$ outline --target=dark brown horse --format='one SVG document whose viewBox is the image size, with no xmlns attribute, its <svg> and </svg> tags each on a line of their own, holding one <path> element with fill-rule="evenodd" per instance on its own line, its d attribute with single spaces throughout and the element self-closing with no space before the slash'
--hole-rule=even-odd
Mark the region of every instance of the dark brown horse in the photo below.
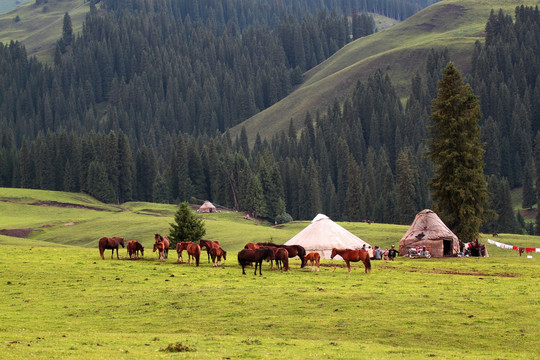
<svg viewBox="0 0 540 360">
<path fill-rule="evenodd" d="M 210 249 L 210 253 L 212 260 L 213 265 L 214 267 L 221 266 L 221 259 L 226 260 L 226 251 L 224 251 L 221 247 L 215 248 L 217 247 L 214 247 Z M 217 258 L 217 263 L 216 261 Z"/>
<path fill-rule="evenodd" d="M 272 246 L 280 248 L 283 248 L 287 250 L 289 255 L 289 258 L 293 258 L 296 256 L 300 257 L 301 263 L 301 267 L 302 269 L 305 265 L 305 258 L 306 252 L 305 248 L 299 245 L 279 245 L 269 242 L 259 242 L 261 243 L 257 243 L 257 245 L 262 246 Z"/>
<path fill-rule="evenodd" d="M 155 235 L 155 243 L 160 243 L 161 241 L 164 245 L 164 258 L 167 259 L 168 257 L 169 245 L 170 243 L 167 237 L 161 235 L 157 233 Z"/>
<path fill-rule="evenodd" d="M 204 247 L 206 247 L 206 249 L 208 257 L 208 262 L 210 262 L 210 249 L 214 247 L 220 247 L 220 245 L 219 241 L 212 241 L 208 240 L 200 239 L 199 244 L 202 251 L 203 246 Z"/>
<path fill-rule="evenodd" d="M 262 274 L 261 269 L 263 260 L 269 261 L 271 260 L 275 260 L 275 258 L 273 250 L 269 248 L 262 248 L 253 250 L 245 249 L 241 250 L 238 254 L 238 261 L 242 268 L 242 274 L 246 275 L 245 271 L 245 267 L 254 262 L 255 264 L 255 270 L 254 274 L 256 275 L 257 265 L 259 266 L 259 272 L 261 276 Z"/>
<path fill-rule="evenodd" d="M 284 271 L 288 271 L 289 267 L 288 260 L 289 256 L 288 251 L 284 248 L 278 248 L 275 252 L 275 256 L 276 264 L 277 268 L 280 269 L 280 264 L 281 262 L 281 267 Z"/>
<path fill-rule="evenodd" d="M 188 245 L 186 249 L 188 254 L 188 265 L 190 265 L 191 258 L 192 258 L 196 261 L 196 265 L 198 268 L 199 264 L 201 251 L 199 244 L 193 243 L 193 242 L 189 244 Z"/>
<path fill-rule="evenodd" d="M 345 249 L 341 249 L 333 248 L 332 250 L 331 257 L 332 259 L 337 255 L 341 256 L 346 263 L 348 268 L 348 272 L 351 273 L 350 262 L 354 262 L 363 261 L 365 268 L 365 273 L 371 272 L 371 264 L 369 254 L 366 250 L 361 249 L 359 250 Z M 334 270 L 335 272 L 335 267 Z"/>
<path fill-rule="evenodd" d="M 178 253 L 178 258 L 177 262 L 179 263 L 183 263 L 182 252 L 187 249 L 187 248 L 189 244 L 193 244 L 193 242 L 189 241 L 185 242 L 181 242 L 177 243 L 176 247 L 177 255 Z"/>
<path fill-rule="evenodd" d="M 141 252 L 141 256 L 144 256 L 144 248 L 139 242 L 135 240 L 132 240 L 127 242 L 126 246 L 128 254 L 131 260 L 134 256 L 137 259 L 139 256 L 139 251 Z"/>
<path fill-rule="evenodd" d="M 312 269 L 311 271 L 315 271 L 315 265 L 318 273 L 320 266 L 320 254 L 317 252 L 311 252 L 307 254 L 305 258 L 307 263 L 308 261 L 311 263 Z"/>
<path fill-rule="evenodd" d="M 117 257 L 117 259 L 119 259 L 118 250 L 120 244 L 124 249 L 124 238 L 120 237 L 102 237 L 99 241 L 98 245 L 101 258 L 104 259 L 104 251 L 107 249 L 112 249 L 111 259 L 112 259 L 114 254 L 114 250 L 116 249 Z"/>
<path fill-rule="evenodd" d="M 157 249 L 158 253 L 159 259 L 160 261 L 165 260 L 165 254 L 164 256 L 165 248 L 165 243 L 163 242 L 155 242 L 153 246 L 153 252 L 156 252 Z"/>
</svg>

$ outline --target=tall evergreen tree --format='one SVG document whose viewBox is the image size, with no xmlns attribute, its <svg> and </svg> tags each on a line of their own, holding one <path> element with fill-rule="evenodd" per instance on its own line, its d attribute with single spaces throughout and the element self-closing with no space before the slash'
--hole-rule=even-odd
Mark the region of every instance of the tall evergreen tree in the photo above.
<svg viewBox="0 0 540 360">
<path fill-rule="evenodd" d="M 484 208 L 488 200 L 488 195 L 486 182 L 483 172 L 483 152 L 479 122 L 481 115 L 478 101 L 470 86 L 464 84 L 460 72 L 450 61 L 444 70 L 442 79 L 439 83 L 438 97 L 433 102 L 433 112 L 430 118 L 434 124 L 428 128 L 433 136 L 430 142 L 430 148 L 427 154 L 435 165 L 435 174 L 429 184 L 433 192 L 434 207 L 441 217 L 460 239 L 466 242 L 472 241 L 477 237 L 482 220 Z"/>
<path fill-rule="evenodd" d="M 73 39 L 73 35 L 72 22 L 68 12 L 66 12 L 63 19 L 63 24 L 62 39 L 64 43 L 66 46 L 71 45 Z"/>
<path fill-rule="evenodd" d="M 205 235 L 206 231 L 204 223 L 201 219 L 197 217 L 195 213 L 189 208 L 189 204 L 186 202 L 182 202 L 179 207 L 179 208 L 175 214 L 174 222 L 170 224 L 169 241 L 170 239 L 170 248 L 176 247 L 176 244 L 182 241 L 189 241 L 197 243 Z"/>
</svg>

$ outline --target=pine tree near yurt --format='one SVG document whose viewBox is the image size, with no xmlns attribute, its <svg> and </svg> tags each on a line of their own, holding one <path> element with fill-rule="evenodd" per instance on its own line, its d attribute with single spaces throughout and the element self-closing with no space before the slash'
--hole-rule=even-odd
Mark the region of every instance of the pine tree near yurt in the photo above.
<svg viewBox="0 0 540 360">
<path fill-rule="evenodd" d="M 170 231 L 169 235 L 170 245 L 170 249 L 175 248 L 177 243 L 183 241 L 191 241 L 197 243 L 205 235 L 206 231 L 205 226 L 203 221 L 197 217 L 193 211 L 191 211 L 187 202 L 182 202 L 174 217 L 174 223 L 170 223 Z"/>
<path fill-rule="evenodd" d="M 482 220 L 483 212 L 488 200 L 487 184 L 483 172 L 484 167 L 483 156 L 483 144 L 480 140 L 481 134 L 479 123 L 481 115 L 477 98 L 468 84 L 464 84 L 461 74 L 451 61 L 443 71 L 443 77 L 439 84 L 438 96 L 433 102 L 431 119 L 434 124 L 428 128 L 433 137 L 430 141 L 428 155 L 435 165 L 434 177 L 430 181 L 435 210 L 454 233 L 464 242 L 472 241 L 477 237 Z"/>
</svg>

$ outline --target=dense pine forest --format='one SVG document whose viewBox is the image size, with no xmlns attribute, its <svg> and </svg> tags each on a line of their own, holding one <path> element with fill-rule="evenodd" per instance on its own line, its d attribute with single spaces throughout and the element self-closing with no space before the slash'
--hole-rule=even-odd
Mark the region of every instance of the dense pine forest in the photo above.
<svg viewBox="0 0 540 360">
<path fill-rule="evenodd" d="M 402 20 L 434 1 L 372 1 L 338 0 L 314 1 L 273 0 L 269 1 L 215 0 L 183 1 L 162 0 L 132 1 L 103 0 L 99 9 L 92 3 L 81 34 L 73 34 L 68 13 L 64 18 L 63 34 L 56 47 L 54 65 L 46 65 L 28 57 L 22 43 L 0 44 L 0 186 L 87 192 L 103 201 L 120 203 L 131 200 L 168 202 L 208 200 L 278 222 L 312 218 L 320 211 L 337 220 L 410 223 L 418 211 L 431 206 L 428 184 L 433 166 L 425 157 L 431 102 L 437 95 L 437 83 L 450 57 L 447 51 L 429 51 L 424 72 L 411 77 L 411 92 L 405 104 L 397 95 L 387 75 L 381 69 L 357 85 L 351 97 L 320 112 L 306 114 L 302 131 L 292 126 L 269 141 L 258 138 L 250 149 L 245 131 L 232 140 L 226 130 L 285 97 L 302 79 L 302 74 L 353 40 L 377 31 L 370 11 Z M 536 168 L 540 167 L 540 147 L 534 136 L 540 131 L 540 16 L 538 9 L 520 6 L 513 15 L 494 11 L 486 22 L 486 42 L 478 42 L 473 49 L 472 71 L 467 77 L 480 101 L 483 116 L 482 125 L 491 214 L 482 230 L 496 232 L 534 232 L 512 208 L 510 189 L 523 187 L 523 208 L 533 207 L 537 200 Z"/>
</svg>

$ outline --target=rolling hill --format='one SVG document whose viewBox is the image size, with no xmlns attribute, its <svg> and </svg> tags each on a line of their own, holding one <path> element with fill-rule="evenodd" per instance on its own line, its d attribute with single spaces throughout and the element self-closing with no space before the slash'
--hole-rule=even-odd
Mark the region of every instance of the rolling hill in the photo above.
<svg viewBox="0 0 540 360">
<path fill-rule="evenodd" d="M 331 57 L 306 73 L 302 84 L 288 96 L 272 106 L 231 129 L 230 134 L 233 139 L 245 128 L 252 145 L 258 132 L 263 139 L 269 139 L 281 130 L 287 130 L 291 118 L 297 130 L 303 127 L 303 120 L 307 111 L 325 110 L 335 99 L 342 100 L 351 92 L 357 82 L 366 80 L 369 75 L 380 69 L 387 72 L 401 97 L 407 97 L 412 75 L 418 71 L 423 72 L 427 53 L 433 48 L 440 50 L 448 48 L 450 57 L 462 72 L 467 73 L 470 68 L 470 61 L 473 44 L 478 40 L 482 40 L 484 28 L 491 10 L 501 8 L 511 15 L 517 5 L 538 5 L 539 1 L 508 1 L 494 0 L 484 1 L 462 0 L 444 0 L 428 7 L 397 25 L 350 43 L 341 49 Z"/>
<path fill-rule="evenodd" d="M 11 40 L 16 41 L 23 42 L 26 48 L 28 55 L 35 56 L 41 61 L 48 63 L 52 62 L 54 51 L 54 46 L 62 34 L 63 18 L 65 13 L 68 12 L 72 21 L 73 32 L 76 33 L 80 31 L 84 20 L 89 9 L 88 2 L 81 0 L 49 0 L 48 2 L 36 7 L 35 1 L 30 1 L 7 13 L 0 14 L 0 42 L 8 44 Z M 18 16 L 20 21 L 13 20 Z"/>
</svg>

